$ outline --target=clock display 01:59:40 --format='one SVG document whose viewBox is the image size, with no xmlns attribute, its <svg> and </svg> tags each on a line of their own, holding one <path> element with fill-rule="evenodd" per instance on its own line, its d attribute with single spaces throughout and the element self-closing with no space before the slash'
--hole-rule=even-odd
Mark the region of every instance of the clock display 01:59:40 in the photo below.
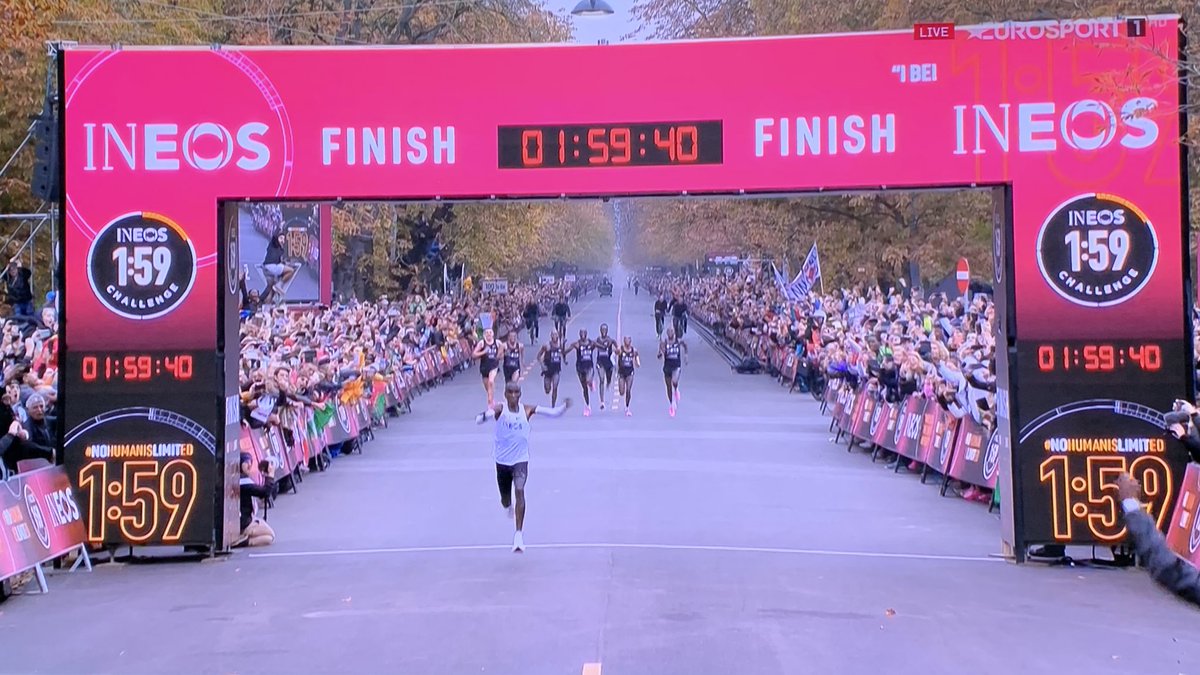
<svg viewBox="0 0 1200 675">
<path fill-rule="evenodd" d="M 1156 343 L 1093 343 L 1089 344 L 1067 343 L 1054 344 L 1038 344 L 1036 354 L 1038 369 L 1042 372 L 1064 372 L 1074 370 L 1093 372 L 1107 372 L 1128 369 L 1146 372 L 1157 372 L 1163 368 L 1163 347 Z"/>
<path fill-rule="evenodd" d="M 194 360 L 192 354 L 164 354 L 91 355 L 83 356 L 80 361 L 81 365 L 81 377 L 84 382 L 109 381 L 121 380 L 131 382 L 148 381 L 165 376 L 170 380 L 184 382 L 191 380 L 194 373 Z"/>
</svg>

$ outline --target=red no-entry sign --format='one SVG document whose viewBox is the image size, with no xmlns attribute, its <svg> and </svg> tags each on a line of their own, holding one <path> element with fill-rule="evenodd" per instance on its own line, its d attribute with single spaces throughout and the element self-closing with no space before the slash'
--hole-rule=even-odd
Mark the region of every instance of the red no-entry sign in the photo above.
<svg viewBox="0 0 1200 675">
<path fill-rule="evenodd" d="M 965 294 L 969 287 L 970 273 L 969 264 L 966 258 L 960 258 L 957 264 L 956 271 L 957 289 L 960 294 Z"/>
</svg>

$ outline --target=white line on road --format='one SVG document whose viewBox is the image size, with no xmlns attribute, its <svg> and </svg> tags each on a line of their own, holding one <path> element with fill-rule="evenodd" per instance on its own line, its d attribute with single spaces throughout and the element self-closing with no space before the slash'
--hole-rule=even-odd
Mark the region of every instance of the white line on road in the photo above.
<svg viewBox="0 0 1200 675">
<path fill-rule="evenodd" d="M 886 559 L 993 563 L 1005 561 L 994 557 L 860 551 L 846 551 L 822 549 L 806 549 L 701 545 L 647 544 L 615 543 L 558 543 L 554 544 L 527 544 L 526 549 L 560 550 L 565 549 L 615 549 L 776 554 Z M 269 553 L 250 553 L 249 558 L 290 558 L 390 554 L 499 550 L 510 551 L 511 545 L 458 545 L 450 546 L 381 548 L 369 549 L 346 549 Z"/>
</svg>

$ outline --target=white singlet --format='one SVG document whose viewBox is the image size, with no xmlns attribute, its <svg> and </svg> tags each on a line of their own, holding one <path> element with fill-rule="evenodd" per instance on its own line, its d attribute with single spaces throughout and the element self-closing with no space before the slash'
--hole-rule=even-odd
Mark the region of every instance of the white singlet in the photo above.
<svg viewBox="0 0 1200 675">
<path fill-rule="evenodd" d="M 511 412 L 506 404 L 500 416 L 496 421 L 494 448 L 495 463 L 510 466 L 529 460 L 529 438 L 531 426 L 524 405 L 518 405 L 518 412 Z"/>
</svg>

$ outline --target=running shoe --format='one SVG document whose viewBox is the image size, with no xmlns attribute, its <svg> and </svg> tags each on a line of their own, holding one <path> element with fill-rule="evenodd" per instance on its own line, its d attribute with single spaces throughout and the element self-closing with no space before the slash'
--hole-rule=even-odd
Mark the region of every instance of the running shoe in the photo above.
<svg viewBox="0 0 1200 675">
<path fill-rule="evenodd" d="M 675 417 L 676 413 L 676 407 L 673 403 L 672 405 L 669 405 L 669 413 L 670 417 Z"/>
<path fill-rule="evenodd" d="M 524 548 L 523 536 L 521 531 L 517 530 L 515 533 L 513 543 L 513 552 L 523 552 Z"/>
<path fill-rule="evenodd" d="M 583 416 L 588 417 L 592 416 L 591 415 L 591 410 L 590 406 L 585 406 L 583 413 Z"/>
<path fill-rule="evenodd" d="M 602 401 L 600 404 L 600 410 L 603 411 L 606 409 L 606 405 L 605 402 Z"/>
<path fill-rule="evenodd" d="M 625 412 L 625 416 L 627 417 L 631 417 L 632 413 L 631 408 L 626 408 Z"/>
</svg>

